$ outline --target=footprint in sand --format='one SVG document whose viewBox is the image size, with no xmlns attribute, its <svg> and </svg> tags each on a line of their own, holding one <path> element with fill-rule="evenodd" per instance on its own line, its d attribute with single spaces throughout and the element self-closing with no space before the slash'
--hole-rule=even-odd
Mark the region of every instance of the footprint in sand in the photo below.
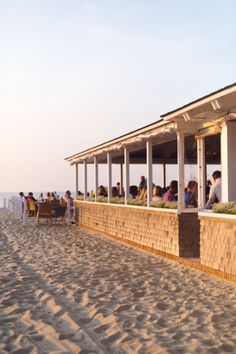
<svg viewBox="0 0 236 354">
<path fill-rule="evenodd" d="M 169 304 L 162 302 L 164 303 L 160 302 L 162 303 L 158 303 L 156 306 L 157 309 L 162 311 L 166 311 L 170 306 Z"/>
<path fill-rule="evenodd" d="M 123 304 L 125 305 L 121 305 L 115 310 L 118 312 L 128 311 L 131 307 L 131 305 L 127 304 Z"/>
</svg>

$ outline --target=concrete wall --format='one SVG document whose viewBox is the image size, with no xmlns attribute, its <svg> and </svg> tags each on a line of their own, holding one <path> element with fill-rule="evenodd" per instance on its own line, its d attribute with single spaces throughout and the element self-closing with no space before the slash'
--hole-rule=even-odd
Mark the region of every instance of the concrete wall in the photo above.
<svg viewBox="0 0 236 354">
<path fill-rule="evenodd" d="M 79 201 L 76 201 L 76 222 L 79 226 L 93 229 L 115 237 L 122 240 L 129 241 L 176 256 L 181 256 L 190 257 L 199 256 L 199 222 L 196 214 L 188 214 L 178 215 L 176 210 L 149 209 L 140 207 L 117 205 Z"/>
<path fill-rule="evenodd" d="M 207 213 L 199 213 L 200 225 L 200 254 L 201 264 L 206 266 L 232 275 L 236 275 L 236 216 L 231 216 L 219 214 L 215 214 L 207 215 Z"/>
</svg>

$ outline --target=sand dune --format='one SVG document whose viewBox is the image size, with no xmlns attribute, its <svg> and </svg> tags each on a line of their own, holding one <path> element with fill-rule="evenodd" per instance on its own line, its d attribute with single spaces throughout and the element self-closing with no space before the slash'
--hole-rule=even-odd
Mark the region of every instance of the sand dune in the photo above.
<svg viewBox="0 0 236 354">
<path fill-rule="evenodd" d="M 184 267 L 176 263 L 132 248 L 94 234 L 79 230 L 75 227 L 42 225 L 38 228 L 31 222 L 26 228 L 7 211 L 0 209 L 0 346 L 0 353 L 109 353 L 113 354 L 132 353 L 222 353 L 227 352 L 236 353 L 236 288 L 207 275 Z"/>
</svg>

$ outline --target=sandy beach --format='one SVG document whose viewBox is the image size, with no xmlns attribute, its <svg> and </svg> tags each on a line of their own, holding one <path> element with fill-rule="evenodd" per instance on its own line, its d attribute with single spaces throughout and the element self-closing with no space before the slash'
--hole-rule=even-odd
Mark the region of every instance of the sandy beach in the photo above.
<svg viewBox="0 0 236 354">
<path fill-rule="evenodd" d="M 218 280 L 203 273 L 186 268 L 174 262 L 138 250 L 98 235 L 80 230 L 74 226 L 35 226 L 32 221 L 25 227 L 6 210 L 0 209 L 0 265 L 1 269 L 0 286 L 0 353 L 120 353 L 236 353 L 236 288 L 232 285 Z"/>
</svg>

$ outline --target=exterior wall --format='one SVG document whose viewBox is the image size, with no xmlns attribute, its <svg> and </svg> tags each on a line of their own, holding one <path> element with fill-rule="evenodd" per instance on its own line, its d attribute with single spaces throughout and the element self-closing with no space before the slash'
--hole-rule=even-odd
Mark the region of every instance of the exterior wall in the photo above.
<svg viewBox="0 0 236 354">
<path fill-rule="evenodd" d="M 179 229 L 180 231 L 179 234 L 179 238 L 180 256 L 189 257 L 200 257 L 200 223 L 198 219 L 198 214 L 196 213 L 184 213 L 178 216 Z"/>
<path fill-rule="evenodd" d="M 220 271 L 232 275 L 236 275 L 236 217 L 232 216 L 228 216 L 216 214 L 210 215 L 203 215 L 207 213 L 199 213 L 200 225 L 200 254 L 201 264 L 206 266 Z"/>
<path fill-rule="evenodd" d="M 156 210 L 139 207 L 132 207 L 80 201 L 76 201 L 76 222 L 78 226 L 90 228 L 109 235 L 121 240 L 127 241 L 166 253 L 177 256 L 185 256 L 190 257 L 199 256 L 199 222 L 196 214 L 190 214 L 178 215 L 176 211 L 155 209 Z"/>
</svg>

